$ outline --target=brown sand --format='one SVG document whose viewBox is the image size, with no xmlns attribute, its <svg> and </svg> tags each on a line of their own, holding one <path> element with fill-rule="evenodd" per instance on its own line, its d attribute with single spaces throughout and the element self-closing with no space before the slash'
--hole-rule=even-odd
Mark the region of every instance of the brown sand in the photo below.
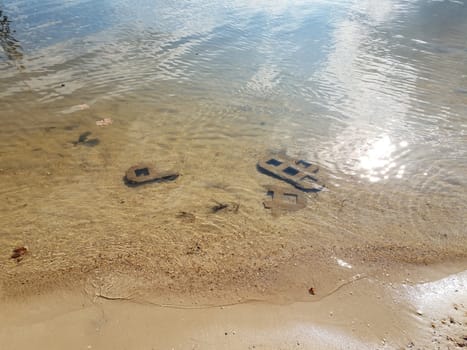
<svg viewBox="0 0 467 350">
<path fill-rule="evenodd" d="M 83 293 L 58 292 L 29 298 L 14 302 L 2 303 L 0 318 L 0 342 L 5 349 L 135 349 L 460 349 L 467 346 L 467 271 L 436 279 L 450 271 L 467 266 L 463 263 L 406 270 L 397 277 L 414 275 L 427 281 L 423 283 L 397 283 L 389 282 L 393 276 L 388 276 L 386 282 L 368 276 L 346 285 L 325 297 L 309 296 L 309 302 L 299 302 L 287 304 L 248 302 L 238 305 L 211 307 L 162 307 L 146 300 L 112 300 Z"/>
<path fill-rule="evenodd" d="M 256 162 L 268 149 L 265 142 L 276 126 L 258 125 L 249 114 L 222 103 L 207 110 L 192 101 L 178 102 L 176 112 L 161 105 L 130 105 L 125 102 L 99 105 L 58 119 L 50 110 L 39 110 L 34 116 L 18 113 L 31 107 L 12 106 L 12 126 L 1 130 L 2 167 L 0 173 L 1 188 L 0 267 L 0 285 L 4 296 L 32 295 L 68 286 L 73 287 L 86 285 L 93 289 L 114 289 L 116 294 L 147 294 L 172 297 L 192 295 L 201 303 L 228 302 L 249 299 L 289 299 L 289 290 L 305 290 L 307 285 L 316 284 L 324 291 L 331 291 L 339 278 L 348 279 L 353 275 L 337 263 L 339 259 L 359 268 L 362 273 L 378 273 L 401 263 L 424 264 L 467 257 L 467 242 L 465 238 L 465 193 L 409 191 L 400 184 L 369 184 L 340 173 L 323 170 L 328 191 L 308 196 L 309 206 L 303 210 L 275 218 L 261 205 L 265 195 L 264 185 L 282 183 L 256 171 Z M 182 174 L 175 182 L 127 188 L 121 179 L 127 168 L 140 161 L 154 161 L 162 168 L 177 168 Z M 73 144 L 84 131 L 91 131 L 90 139 L 97 138 L 101 141 L 95 148 Z M 18 264 L 9 258 L 13 248 L 26 245 L 30 253 Z M 240 204 L 239 211 L 225 210 L 215 213 L 211 209 L 217 202 Z M 94 122 L 110 115 L 114 121 L 111 126 L 100 128 Z M 129 121 L 126 116 L 136 112 L 140 116 Z M 241 122 L 230 120 L 232 112 Z M 62 109 L 58 103 L 55 114 Z"/>
<path fill-rule="evenodd" d="M 257 124 L 257 119 L 236 108 L 237 122 L 230 118 L 235 107 L 217 107 L 193 116 L 193 101 L 186 101 L 188 107 L 178 102 L 176 114 L 170 107 L 156 106 L 138 106 L 138 118 L 125 118 L 137 108 L 122 102 L 72 113 L 73 119 L 48 117 L 49 110 L 19 117 L 20 106 L 13 107 L 12 125 L 1 130 L 0 249 L 1 343 L 13 350 L 33 343 L 37 349 L 66 348 L 197 349 L 214 348 L 346 348 L 377 348 L 386 339 L 391 347 L 409 348 L 412 341 L 418 348 L 429 348 L 438 341 L 447 348 L 459 340 L 465 309 L 465 274 L 454 279 L 459 291 L 440 295 L 451 304 L 435 304 L 428 318 L 416 314 L 416 298 L 424 296 L 424 285 L 406 286 L 429 279 L 436 269 L 420 272 L 421 266 L 450 261 L 458 262 L 448 273 L 466 270 L 467 244 L 465 237 L 465 192 L 450 193 L 410 190 L 402 185 L 368 184 L 345 174 L 323 168 L 329 191 L 308 195 L 308 208 L 274 218 L 263 206 L 264 185 L 281 183 L 256 171 L 256 161 L 277 141 L 266 142 L 277 126 Z M 130 188 L 121 181 L 126 169 L 138 161 L 154 161 L 163 168 L 178 168 L 182 175 L 175 182 Z M 101 141 L 94 147 L 73 144 L 85 130 Z M 19 262 L 9 258 L 14 248 L 27 245 L 29 253 Z M 240 204 L 238 210 L 211 211 L 216 202 Z M 110 115 L 113 125 L 100 129 L 94 122 Z M 442 322 L 455 314 L 455 321 Z"/>
</svg>

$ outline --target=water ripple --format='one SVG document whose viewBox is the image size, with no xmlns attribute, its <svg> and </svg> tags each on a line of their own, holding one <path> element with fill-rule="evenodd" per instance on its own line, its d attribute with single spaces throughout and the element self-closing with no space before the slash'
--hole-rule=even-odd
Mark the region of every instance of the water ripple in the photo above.
<svg viewBox="0 0 467 350">
<path fill-rule="evenodd" d="M 269 136 L 263 140 L 318 159 L 338 176 L 346 175 L 370 182 L 405 183 L 414 190 L 444 191 L 455 186 L 462 187 L 467 154 L 466 141 L 467 76 L 466 7 L 456 2 L 430 2 L 389 0 L 379 1 L 279 1 L 207 0 L 185 3 L 171 1 L 153 2 L 143 0 L 136 6 L 124 0 L 100 4 L 91 11 L 94 2 L 81 0 L 62 2 L 50 0 L 45 3 L 8 0 L 2 8 L 10 17 L 17 42 L 22 48 L 20 70 L 9 50 L 0 65 L 0 98 L 7 113 L 13 105 L 36 103 L 61 111 L 86 103 L 91 106 L 103 100 L 111 101 L 137 96 L 136 105 L 172 101 L 173 97 L 193 100 L 197 108 L 205 108 L 193 114 L 187 124 L 193 127 L 186 135 L 195 140 L 257 136 L 262 133 L 255 129 L 250 134 L 244 127 L 245 118 L 254 125 L 268 121 L 270 128 L 262 131 Z M 221 101 L 227 105 L 241 106 L 242 110 L 220 115 L 211 113 Z"/>
</svg>

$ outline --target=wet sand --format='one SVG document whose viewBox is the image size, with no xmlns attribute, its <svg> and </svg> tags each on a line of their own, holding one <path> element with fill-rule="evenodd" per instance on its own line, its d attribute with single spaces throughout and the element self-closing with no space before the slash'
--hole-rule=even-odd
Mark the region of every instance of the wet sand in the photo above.
<svg viewBox="0 0 467 350">
<path fill-rule="evenodd" d="M 402 274 L 386 276 L 385 281 L 368 276 L 343 287 L 324 297 L 309 295 L 309 302 L 282 303 L 246 302 L 237 305 L 202 307 L 193 305 L 184 307 L 164 307 L 145 300 L 118 299 L 110 300 L 99 295 L 92 296 L 82 292 L 71 292 L 59 291 L 1 304 L 0 325 L 0 341 L 5 348 L 13 349 L 28 348 L 33 344 L 35 349 L 267 349 L 459 349 L 467 346 L 467 271 L 446 275 L 451 271 L 466 268 L 466 261 L 459 263 L 407 269 Z M 426 281 L 419 283 L 408 282 L 415 276 Z M 402 283 L 390 281 L 404 276 L 406 281 Z"/>
<path fill-rule="evenodd" d="M 120 103 L 113 111 L 97 106 L 73 113 L 73 121 L 48 121 L 45 115 L 19 135 L 15 130 L 2 130 L 10 148 L 3 155 L 1 212 L 2 216 L 0 294 L 1 298 L 0 341 L 13 350 L 33 343 L 37 349 L 71 348 L 211 349 L 220 348 L 245 349 L 345 348 L 450 349 L 465 343 L 467 244 L 464 238 L 462 195 L 426 194 L 378 184 L 371 184 L 322 168 L 328 190 L 308 196 L 308 208 L 274 217 L 262 204 L 265 194 L 264 184 L 282 183 L 256 171 L 256 160 L 271 149 L 247 136 L 173 139 L 184 132 L 196 133 L 184 118 L 176 125 L 168 110 L 159 111 L 160 128 L 143 128 L 152 122 L 153 107 L 138 111 L 144 120 L 129 122 L 118 117 L 133 110 Z M 133 164 L 137 154 L 141 160 L 152 159 L 166 167 L 180 168 L 181 178 L 169 183 L 156 183 L 134 188 L 125 186 L 122 178 L 128 166 Z M 87 130 L 101 142 L 93 147 L 73 143 Z M 216 201 L 240 204 L 239 210 L 212 211 Z M 13 247 L 28 246 L 28 252 L 20 262 L 10 258 Z M 111 115 L 113 124 L 103 129 L 95 125 L 95 121 Z"/>
<path fill-rule="evenodd" d="M 173 348 L 188 349 L 223 348 L 244 349 L 343 348 L 448 349 L 465 346 L 465 271 L 467 267 L 467 203 L 465 117 L 465 56 L 466 10 L 459 2 L 321 2 L 255 3 L 229 0 L 188 3 L 142 1 L 138 7 L 125 0 L 88 7 L 89 2 L 77 0 L 64 4 L 46 1 L 39 12 L 35 4 L 9 2 L 0 9 L 10 16 L 2 25 L 0 74 L 0 343 L 12 349 L 34 345 L 38 348 Z M 306 194 L 308 205 L 305 209 L 276 216 L 263 206 L 267 187 L 282 182 L 257 171 L 257 161 L 272 150 L 317 163 L 327 191 Z M 131 188 L 122 181 L 126 170 L 139 162 L 153 163 L 162 169 L 176 169 L 181 175 L 174 181 Z M 28 247 L 23 259 L 11 259 L 14 248 Z M 102 127 L 95 122 L 110 117 L 114 123 Z M 226 205 L 223 210 L 212 210 L 220 202 Z M 158 16 L 148 16 L 145 9 L 153 9 Z"/>
</svg>

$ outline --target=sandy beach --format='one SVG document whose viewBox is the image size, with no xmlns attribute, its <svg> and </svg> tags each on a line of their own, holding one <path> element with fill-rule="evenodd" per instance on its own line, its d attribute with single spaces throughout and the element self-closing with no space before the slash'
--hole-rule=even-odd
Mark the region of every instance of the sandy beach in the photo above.
<svg viewBox="0 0 467 350">
<path fill-rule="evenodd" d="M 45 0 L 41 2 L 3 0 L 0 9 L 0 350 L 44 349 L 249 349 L 458 349 L 467 348 L 467 74 L 467 7 L 463 1 L 376 0 L 348 1 L 141 0 L 136 3 L 128 1 Z M 165 173 L 164 181 L 134 185 L 149 174 Z M 264 170 L 265 163 L 282 169 L 279 175 Z M 312 190 L 296 181 L 318 186 Z M 287 155 L 291 162 L 274 159 Z"/>
<path fill-rule="evenodd" d="M 460 349 L 467 346 L 467 296 L 465 292 L 467 283 L 467 271 L 450 274 L 454 270 L 465 269 L 465 262 L 407 269 L 400 276 L 390 275 L 384 281 L 368 276 L 345 285 L 326 296 L 309 296 L 309 301 L 286 303 L 247 301 L 231 305 L 205 307 L 200 305 L 162 306 L 147 300 L 130 298 L 106 297 L 99 294 L 91 295 L 77 291 L 58 291 L 14 301 L 2 302 L 0 320 L 0 340 L 5 348 L 14 349 L 28 348 L 32 346 L 37 349 L 262 349 Z M 389 282 L 405 276 L 405 282 Z M 409 282 L 408 276 L 425 282 Z"/>
</svg>

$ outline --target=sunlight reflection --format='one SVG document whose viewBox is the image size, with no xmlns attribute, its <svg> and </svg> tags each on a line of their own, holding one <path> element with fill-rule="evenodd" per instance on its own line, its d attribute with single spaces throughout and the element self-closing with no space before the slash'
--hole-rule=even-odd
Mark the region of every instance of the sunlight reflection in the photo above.
<svg viewBox="0 0 467 350">
<path fill-rule="evenodd" d="M 376 182 L 385 179 L 389 178 L 388 172 L 393 168 L 397 167 L 394 154 L 398 147 L 392 141 L 388 135 L 383 135 L 375 140 L 369 142 L 368 147 L 359 158 L 359 168 L 365 172 L 361 176 L 362 178 L 366 178 L 372 182 Z M 395 177 L 399 179 L 403 177 L 405 170 L 405 165 L 402 165 L 397 169 Z M 406 141 L 399 142 L 399 148 L 404 148 L 409 145 Z"/>
</svg>

